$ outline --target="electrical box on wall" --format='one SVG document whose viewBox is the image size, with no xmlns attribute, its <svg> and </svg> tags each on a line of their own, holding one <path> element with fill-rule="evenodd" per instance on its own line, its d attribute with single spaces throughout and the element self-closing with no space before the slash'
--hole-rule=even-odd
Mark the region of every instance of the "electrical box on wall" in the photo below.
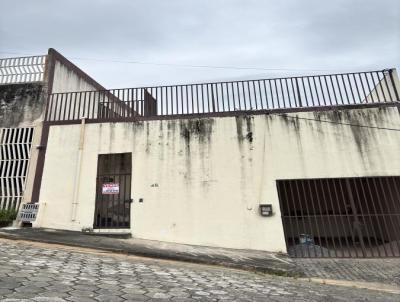
<svg viewBox="0 0 400 302">
<path fill-rule="evenodd" d="M 259 207 L 260 211 L 260 215 L 266 217 L 272 216 L 273 212 L 272 211 L 272 204 L 260 204 Z"/>
</svg>

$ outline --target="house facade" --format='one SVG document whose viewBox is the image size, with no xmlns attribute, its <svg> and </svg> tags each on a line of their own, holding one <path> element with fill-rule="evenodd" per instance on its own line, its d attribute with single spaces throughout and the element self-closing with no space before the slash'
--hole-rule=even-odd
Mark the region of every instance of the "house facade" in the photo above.
<svg viewBox="0 0 400 302">
<path fill-rule="evenodd" d="M 32 226 L 36 227 L 82 231 L 130 233 L 136 238 L 209 246 L 284 252 L 296 257 L 387 257 L 400 256 L 400 157 L 400 141 L 399 82 L 395 69 L 353 73 L 196 84 L 107 90 L 51 48 L 45 60 L 41 95 L 34 104 L 41 104 L 38 117 L 22 119 L 24 123 L 2 124 L 3 129 L 18 129 L 29 124 L 33 131 L 24 191 L 22 202 L 39 203 L 39 212 Z M 17 105 L 15 112 L 32 112 L 24 105 Z M 29 103 L 25 95 L 14 102 Z M 14 87 L 28 84 L 13 83 Z"/>
</svg>

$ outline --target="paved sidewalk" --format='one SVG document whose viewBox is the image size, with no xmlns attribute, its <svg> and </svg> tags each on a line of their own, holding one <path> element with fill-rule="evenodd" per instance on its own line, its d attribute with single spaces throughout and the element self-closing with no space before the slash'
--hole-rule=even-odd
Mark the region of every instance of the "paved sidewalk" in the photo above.
<svg viewBox="0 0 400 302">
<path fill-rule="evenodd" d="M 313 278 L 354 281 L 377 283 L 385 284 L 400 287 L 400 258 L 384 258 L 382 259 L 294 259 L 295 263 L 302 269 L 306 277 Z"/>
<path fill-rule="evenodd" d="M 39 229 L 31 228 L 23 228 L 21 229 L 0 229 L 0 238 L 19 240 L 25 240 L 89 248 L 100 250 L 154 258 L 183 261 L 195 263 L 216 265 L 278 275 L 297 277 L 304 276 L 292 259 L 284 255 L 261 251 L 229 249 L 198 246 L 162 242 L 149 240 L 133 239 L 119 239 L 102 236 L 89 235 L 85 233 L 68 231 Z"/>
<path fill-rule="evenodd" d="M 343 285 L 330 285 L 291 278 L 255 273 L 215 266 L 201 265 L 176 261 L 169 261 L 110 253 L 80 248 L 41 243 L 0 239 L 0 301 L 11 302 L 66 302 L 147 301 L 196 302 L 205 301 L 282 302 L 342 302 L 346 301 L 367 302 L 399 302 L 400 291 L 385 291 L 378 287 L 374 290 Z"/>
<path fill-rule="evenodd" d="M 372 259 L 293 259 L 283 255 L 260 251 L 240 250 L 187 245 L 137 239 L 118 239 L 100 236 L 94 236 L 76 232 L 25 228 L 23 229 L 0 229 L 0 238 L 6 238 L 16 240 L 26 240 L 47 243 L 54 243 L 71 246 L 87 248 L 153 258 L 182 261 L 195 263 L 216 265 L 278 275 L 316 279 L 362 282 L 388 285 L 400 289 L 400 258 Z"/>
</svg>

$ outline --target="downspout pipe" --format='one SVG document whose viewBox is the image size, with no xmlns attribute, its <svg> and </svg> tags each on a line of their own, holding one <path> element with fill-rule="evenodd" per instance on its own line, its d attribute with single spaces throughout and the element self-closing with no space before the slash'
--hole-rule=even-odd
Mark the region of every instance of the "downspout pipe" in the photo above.
<svg viewBox="0 0 400 302">
<path fill-rule="evenodd" d="M 85 128 L 86 122 L 85 118 L 82 118 L 81 123 L 80 132 L 80 136 L 78 150 L 78 155 L 75 173 L 74 182 L 74 188 L 72 204 L 71 221 L 76 221 L 77 208 L 79 203 L 78 199 L 80 186 L 81 169 L 82 161 L 82 156 L 84 144 Z"/>
</svg>

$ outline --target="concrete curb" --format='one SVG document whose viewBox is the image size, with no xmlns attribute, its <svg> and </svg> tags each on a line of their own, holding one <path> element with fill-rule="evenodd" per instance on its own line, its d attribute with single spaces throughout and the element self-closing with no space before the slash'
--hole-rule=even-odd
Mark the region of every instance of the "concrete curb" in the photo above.
<svg viewBox="0 0 400 302">
<path fill-rule="evenodd" d="M 355 288 L 372 290 L 390 293 L 396 294 L 400 294 L 400 288 L 398 287 L 385 284 L 381 283 L 369 282 L 354 281 L 340 280 L 327 279 L 313 278 L 299 278 L 299 280 L 309 281 L 312 282 L 320 284 L 339 286 Z"/>
</svg>

